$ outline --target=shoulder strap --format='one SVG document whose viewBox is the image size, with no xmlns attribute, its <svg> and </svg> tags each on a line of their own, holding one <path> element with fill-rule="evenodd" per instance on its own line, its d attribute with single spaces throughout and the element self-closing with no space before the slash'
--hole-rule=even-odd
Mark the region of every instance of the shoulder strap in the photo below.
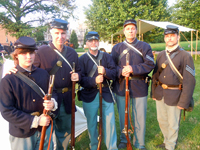
<svg viewBox="0 0 200 150">
<path fill-rule="evenodd" d="M 12 73 L 19 78 L 31 87 L 37 94 L 43 98 L 45 96 L 45 92 L 32 80 L 22 73 L 18 71 L 17 73 Z"/>
<path fill-rule="evenodd" d="M 65 57 L 62 55 L 63 54 L 58 51 L 59 50 L 53 49 L 64 61 L 68 64 L 71 69 L 72 70 L 73 70 L 72 67 Z M 64 50 L 65 52 L 65 48 L 66 50 L 67 48 L 64 44 Z M 50 45 L 48 46 L 52 49 L 50 46 Z"/>
<path fill-rule="evenodd" d="M 56 63 L 49 73 L 51 75 L 55 74 L 53 75 L 55 75 L 58 70 L 61 66 L 61 65 L 59 65 Z M 67 52 L 67 47 L 63 50 L 62 55 L 64 55 L 65 56 Z M 61 58 L 63 57 L 59 57 L 58 61 L 56 62 L 59 62 L 60 61 L 62 65 L 63 59 Z"/>
<path fill-rule="evenodd" d="M 143 57 L 143 54 L 136 48 L 132 45 L 126 42 L 126 41 L 122 42 L 129 48 L 131 49 L 129 50 L 132 50 L 137 53 L 142 57 Z M 136 44 L 134 44 L 135 46 L 138 42 L 138 39 L 136 43 Z"/>
<path fill-rule="evenodd" d="M 183 77 L 177 69 L 173 63 L 170 57 L 169 58 L 169 53 L 168 55 L 167 51 L 165 51 L 168 62 L 170 67 L 179 80 L 182 85 L 183 79 Z"/>
<path fill-rule="evenodd" d="M 128 43 L 126 41 L 122 42 L 128 47 L 124 50 L 123 51 L 119 56 L 118 59 L 118 63 L 122 57 L 127 54 L 129 50 L 131 50 L 137 53 L 142 57 L 143 57 L 143 54 L 136 48 L 132 45 Z M 133 45 L 136 45 L 137 44 L 139 40 L 137 40 L 137 42 Z"/>
<path fill-rule="evenodd" d="M 87 52 L 87 54 L 94 63 L 93 67 L 89 74 L 88 75 L 89 77 L 93 77 L 93 76 L 96 71 L 98 65 L 99 67 L 98 63 L 100 59 L 101 60 L 103 57 L 103 53 L 101 50 L 97 58 L 97 59 L 92 58 L 90 54 Z"/>
<path fill-rule="evenodd" d="M 124 55 L 126 55 L 127 54 L 130 49 L 131 48 L 128 48 L 124 50 L 123 51 L 119 56 L 118 59 L 118 64 L 120 60 Z"/>
</svg>

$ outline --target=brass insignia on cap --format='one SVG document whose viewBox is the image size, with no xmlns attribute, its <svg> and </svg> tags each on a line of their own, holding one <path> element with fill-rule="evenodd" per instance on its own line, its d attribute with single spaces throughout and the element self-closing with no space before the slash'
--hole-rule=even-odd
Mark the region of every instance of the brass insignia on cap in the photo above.
<svg viewBox="0 0 200 150">
<path fill-rule="evenodd" d="M 62 62 L 61 61 L 57 61 L 56 65 L 57 63 L 57 66 L 62 67 Z"/>
<path fill-rule="evenodd" d="M 129 51 L 126 49 L 122 52 L 125 54 Z"/>
<path fill-rule="evenodd" d="M 163 62 L 161 66 L 163 69 L 166 68 L 166 64 L 164 63 Z"/>
</svg>

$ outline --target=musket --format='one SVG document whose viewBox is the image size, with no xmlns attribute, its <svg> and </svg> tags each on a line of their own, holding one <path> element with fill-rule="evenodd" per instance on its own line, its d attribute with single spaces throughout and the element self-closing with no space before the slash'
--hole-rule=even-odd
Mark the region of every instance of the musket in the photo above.
<svg viewBox="0 0 200 150">
<path fill-rule="evenodd" d="M 72 81 L 72 102 L 71 117 L 71 150 L 75 150 L 75 87 L 76 81 Z M 73 67 L 72 72 L 75 73 L 75 64 L 73 61 Z"/>
<path fill-rule="evenodd" d="M 51 100 L 53 88 L 54 85 L 55 75 L 50 75 L 49 86 L 48 91 L 49 92 L 45 95 L 44 100 Z M 40 142 L 39 150 L 43 150 L 44 143 L 45 137 L 47 126 L 43 126 L 42 128 Z M 51 129 L 51 133 L 49 138 L 48 149 L 50 148 L 51 138 L 52 133 L 53 129 L 53 123 L 51 119 L 51 125 L 52 125 Z M 48 113 L 49 111 L 45 109 L 43 110 L 43 114 L 48 115 Z"/>
<path fill-rule="evenodd" d="M 99 130 L 98 145 L 97 150 L 100 150 L 101 149 L 102 135 L 102 83 L 99 83 L 99 105 L 100 109 L 99 124 Z M 99 67 L 101 64 L 101 60 L 99 60 Z"/>
<path fill-rule="evenodd" d="M 129 137 L 128 122 L 128 116 L 129 118 L 128 113 L 128 107 L 129 103 L 128 105 L 129 97 L 129 90 L 128 86 L 129 82 L 128 84 L 129 80 L 129 77 L 126 77 L 126 84 L 125 99 L 125 117 L 124 130 L 123 128 L 122 133 L 124 133 L 126 137 L 127 141 L 127 150 L 133 150 L 131 144 Z M 129 53 L 127 53 L 126 56 L 126 64 L 128 67 L 129 63 Z"/>
</svg>

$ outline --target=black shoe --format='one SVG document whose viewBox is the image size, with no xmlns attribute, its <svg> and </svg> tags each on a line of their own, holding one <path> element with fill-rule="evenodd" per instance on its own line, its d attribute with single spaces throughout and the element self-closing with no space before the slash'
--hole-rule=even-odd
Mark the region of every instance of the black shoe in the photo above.
<svg viewBox="0 0 200 150">
<path fill-rule="evenodd" d="M 165 143 L 162 143 L 162 144 L 155 146 L 158 148 L 165 148 Z"/>
<path fill-rule="evenodd" d="M 119 146 L 118 144 L 118 149 L 126 148 L 127 147 L 127 143 L 120 142 Z"/>
</svg>

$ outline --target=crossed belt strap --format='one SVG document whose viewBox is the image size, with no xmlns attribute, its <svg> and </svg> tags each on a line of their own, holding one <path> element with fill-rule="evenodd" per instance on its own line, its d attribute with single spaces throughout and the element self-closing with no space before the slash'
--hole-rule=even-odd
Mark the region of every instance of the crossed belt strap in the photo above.
<svg viewBox="0 0 200 150">
<path fill-rule="evenodd" d="M 182 84 L 176 85 L 171 85 L 163 84 L 162 82 L 158 81 L 157 80 L 157 85 L 159 85 L 164 89 L 177 89 L 182 90 Z"/>
</svg>

